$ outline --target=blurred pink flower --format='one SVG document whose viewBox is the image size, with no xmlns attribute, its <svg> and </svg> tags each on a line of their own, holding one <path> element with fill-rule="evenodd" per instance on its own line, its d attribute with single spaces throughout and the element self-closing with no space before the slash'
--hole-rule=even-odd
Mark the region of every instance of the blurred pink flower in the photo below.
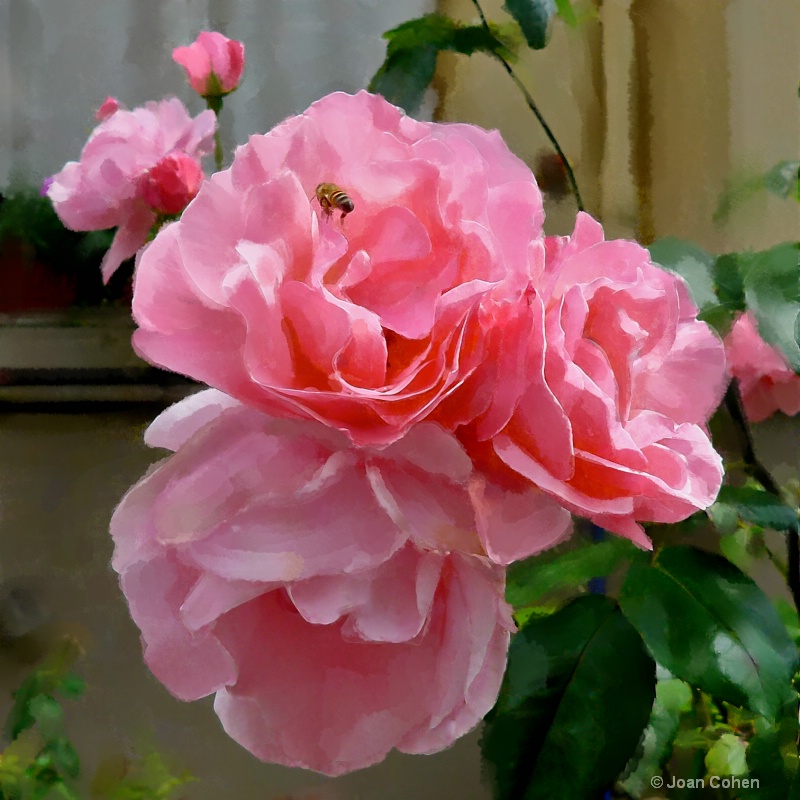
<svg viewBox="0 0 800 800">
<path fill-rule="evenodd" d="M 102 263 L 103 278 L 106 282 L 122 262 L 136 253 L 145 243 L 156 218 L 156 213 L 140 197 L 140 177 L 168 155 L 182 153 L 197 159 L 213 149 L 213 137 L 216 123 L 213 112 L 205 111 L 193 119 L 182 103 L 175 97 L 159 102 L 152 102 L 130 111 L 120 109 L 107 118 L 94 129 L 83 149 L 80 162 L 69 162 L 54 177 L 47 191 L 57 213 L 66 227 L 76 230 L 97 230 L 114 227 L 118 228 L 112 244 Z"/>
<path fill-rule="evenodd" d="M 745 412 L 751 422 L 763 421 L 778 410 L 790 417 L 800 413 L 800 376 L 793 371 L 781 353 L 762 339 L 758 332 L 756 323 L 751 313 L 747 312 L 737 319 L 725 341 L 730 371 L 734 378 L 738 380 Z"/>
<path fill-rule="evenodd" d="M 236 89 L 240 81 L 244 67 L 244 46 L 240 41 L 232 40 L 217 32 L 201 32 L 191 45 L 175 48 L 173 52 L 173 60 L 184 68 L 193 89 L 203 97 L 226 95 Z"/>
<path fill-rule="evenodd" d="M 196 158 L 182 152 L 168 154 L 140 176 L 139 192 L 143 202 L 161 215 L 179 215 L 197 193 L 204 178 L 204 173 L 201 165 Z"/>
<path fill-rule="evenodd" d="M 143 639 L 147 665 L 175 696 L 188 701 L 216 692 L 215 708 L 227 732 L 260 759 L 335 775 L 376 763 L 392 748 L 411 753 L 438 752 L 475 726 L 494 704 L 504 670 L 512 621 L 504 597 L 504 572 L 486 553 L 502 560 L 549 546 L 569 532 L 569 514 L 532 487 L 512 496 L 477 476 L 467 455 L 452 436 L 434 424 L 417 425 L 403 440 L 382 450 L 354 447 L 345 436 L 314 421 L 275 420 L 214 390 L 206 390 L 166 410 L 147 431 L 147 443 L 176 451 L 128 492 L 113 516 L 114 566 Z"/>
<path fill-rule="evenodd" d="M 95 113 L 95 119 L 100 123 L 118 111 L 120 106 L 115 97 L 108 96 Z"/>
<path fill-rule="evenodd" d="M 382 444 L 396 440 L 462 383 L 484 357 L 484 323 L 494 321 L 479 311 L 484 300 L 517 303 L 530 281 L 530 252 L 543 231 L 542 198 L 529 169 L 507 149 L 499 134 L 468 125 L 415 122 L 380 97 L 362 91 L 354 96 L 335 92 L 238 149 L 231 167 L 206 182 L 179 222 L 162 230 L 139 261 L 133 309 L 139 328 L 134 337 L 136 350 L 151 362 L 191 376 L 275 415 L 318 419 L 345 432 L 358 444 Z M 345 222 L 324 213 L 314 192 L 325 181 L 341 188 L 355 205 Z"/>
<path fill-rule="evenodd" d="M 465 424 L 457 431 L 460 439 L 487 473 L 516 483 L 521 476 L 552 495 L 568 509 L 646 548 L 651 546 L 638 521 L 675 522 L 714 502 L 722 477 L 722 464 L 703 427 L 722 398 L 726 383 L 724 349 L 714 331 L 696 319 L 697 311 L 681 279 L 651 264 L 647 251 L 629 240 L 604 241 L 601 225 L 585 214 L 579 214 L 572 237 L 550 238 L 543 244 L 542 273 L 533 282 L 527 299 L 496 332 L 493 361 L 488 361 L 438 412 L 442 416 L 460 413 Z"/>
</svg>

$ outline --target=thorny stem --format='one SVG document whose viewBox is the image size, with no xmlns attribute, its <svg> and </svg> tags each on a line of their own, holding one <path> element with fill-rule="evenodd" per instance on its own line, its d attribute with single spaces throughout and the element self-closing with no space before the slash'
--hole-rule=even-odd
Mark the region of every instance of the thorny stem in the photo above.
<svg viewBox="0 0 800 800">
<path fill-rule="evenodd" d="M 775 480 L 756 455 L 752 436 L 743 411 L 739 391 L 735 383 L 731 383 L 725 395 L 725 405 L 737 428 L 743 457 L 748 473 L 762 484 L 769 493 L 781 499 L 780 488 Z M 796 522 L 787 532 L 787 583 L 798 611 L 800 614 L 800 523 Z"/>
<path fill-rule="evenodd" d="M 501 64 L 521 92 L 528 106 L 536 117 L 547 137 L 555 149 L 565 169 L 579 212 L 585 210 L 574 173 L 564 153 L 551 129 L 547 123 L 528 90 L 515 73 L 510 65 L 498 52 L 491 53 Z M 472 0 L 478 12 L 483 26 L 491 37 L 496 40 L 478 0 Z"/>
</svg>

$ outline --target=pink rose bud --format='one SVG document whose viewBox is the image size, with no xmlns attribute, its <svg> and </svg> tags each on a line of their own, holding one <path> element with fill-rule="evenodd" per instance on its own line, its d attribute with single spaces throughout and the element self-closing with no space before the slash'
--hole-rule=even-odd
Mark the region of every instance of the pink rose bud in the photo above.
<svg viewBox="0 0 800 800">
<path fill-rule="evenodd" d="M 182 152 L 174 152 L 164 157 L 154 166 L 143 173 L 139 180 L 139 195 L 146 204 L 159 213 L 167 215 L 176 215 L 181 213 L 191 200 L 195 197 L 204 178 L 204 174 L 201 166 L 196 159 Z"/>
<path fill-rule="evenodd" d="M 184 68 L 192 88 L 203 97 L 226 95 L 236 89 L 241 78 L 244 66 L 244 46 L 240 41 L 232 40 L 217 32 L 201 32 L 194 43 L 188 46 L 180 47 L 173 50 L 173 60 Z"/>
<path fill-rule="evenodd" d="M 106 99 L 98 109 L 95 114 L 95 118 L 98 122 L 102 122 L 118 111 L 120 106 L 116 98 L 109 96 Z"/>
</svg>

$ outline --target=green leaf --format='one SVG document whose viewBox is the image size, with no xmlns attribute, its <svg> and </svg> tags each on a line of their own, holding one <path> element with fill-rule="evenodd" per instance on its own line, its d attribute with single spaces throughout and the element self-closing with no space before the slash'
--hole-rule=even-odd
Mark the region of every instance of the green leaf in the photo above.
<svg viewBox="0 0 800 800">
<path fill-rule="evenodd" d="M 559 16 L 571 27 L 577 27 L 579 23 L 577 16 L 570 0 L 555 0 L 555 2 Z"/>
<path fill-rule="evenodd" d="M 713 269 L 715 258 L 693 243 L 672 237 L 666 237 L 653 242 L 648 248 L 652 261 L 680 275 L 688 283 L 694 302 L 702 312 L 720 304 L 715 291 Z"/>
<path fill-rule="evenodd" d="M 705 762 L 709 775 L 722 776 L 742 776 L 748 773 L 746 754 L 747 742 L 734 734 L 724 732 L 717 741 L 710 749 L 705 757 Z"/>
<path fill-rule="evenodd" d="M 623 612 L 638 631 L 656 660 L 676 676 L 712 695 L 717 700 L 743 706 L 770 719 L 777 719 L 785 705 L 796 699 L 791 684 L 798 660 L 798 652 L 768 597 L 743 573 L 722 557 L 689 547 L 671 547 L 660 552 L 650 565 L 633 564 L 622 587 L 620 602 Z"/>
<path fill-rule="evenodd" d="M 800 161 L 782 161 L 777 164 L 763 176 L 763 185 L 765 189 L 771 193 L 783 198 L 787 198 L 798 193 L 798 184 L 800 184 Z"/>
<path fill-rule="evenodd" d="M 530 47 L 534 49 L 541 49 L 547 44 L 549 24 L 551 19 L 558 9 L 555 0 L 506 0 L 504 8 L 519 24 Z"/>
<path fill-rule="evenodd" d="M 561 553 L 551 551 L 513 564 L 508 568 L 507 577 L 506 600 L 514 607 L 530 605 L 548 593 L 564 587 L 575 588 L 586 584 L 590 579 L 606 577 L 629 560 L 642 556 L 642 552 L 627 539 L 611 536 L 600 542 L 588 542 L 578 548 Z"/>
<path fill-rule="evenodd" d="M 30 709 L 30 702 L 42 693 L 42 680 L 37 671 L 26 677 L 18 689 L 12 693 L 14 703 L 6 721 L 6 734 L 10 740 L 16 739 L 21 732 L 35 724 L 35 719 Z"/>
<path fill-rule="evenodd" d="M 794 528 L 798 521 L 797 511 L 785 504 L 782 500 L 767 492 L 756 488 L 723 486 L 720 491 L 716 501 L 707 512 L 716 525 L 718 520 L 727 519 L 726 515 L 733 511 L 741 520 L 766 528 L 785 531 Z"/>
<path fill-rule="evenodd" d="M 482 739 L 485 772 L 494 785 L 496 800 L 578 800 L 596 796 L 610 787 L 639 740 L 650 713 L 655 693 L 655 666 L 643 647 L 639 637 L 610 598 L 585 594 L 549 617 L 533 620 L 511 642 L 508 667 L 497 706 L 489 715 Z"/>
<path fill-rule="evenodd" d="M 78 699 L 84 692 L 86 687 L 85 680 L 80 676 L 74 673 L 66 673 L 58 683 L 58 690 L 65 698 L 72 699 Z"/>
<path fill-rule="evenodd" d="M 790 796 L 789 789 L 792 777 L 792 765 L 796 770 L 797 760 L 797 748 L 795 742 L 797 735 L 797 718 L 796 709 L 791 709 L 780 721 L 778 725 L 772 724 L 761 718 L 757 718 L 755 724 L 755 734 L 750 740 L 746 753 L 747 764 L 751 778 L 759 781 L 758 800 L 782 800 Z"/>
<path fill-rule="evenodd" d="M 755 314 L 759 332 L 764 340 L 781 350 L 794 371 L 800 373 L 800 346 L 797 339 L 798 322 L 800 313 L 800 245 L 793 243 L 784 243 L 766 251 L 740 255 L 746 306 Z"/>
<path fill-rule="evenodd" d="M 383 35 L 388 41 L 386 59 L 370 82 L 369 89 L 382 95 L 391 102 L 405 109 L 411 115 L 419 109 L 426 90 L 434 76 L 439 51 L 446 50 L 469 55 L 478 51 L 493 54 L 507 53 L 504 46 L 491 31 L 482 25 L 464 26 L 446 16 L 438 14 L 430 14 L 401 24 Z"/>
<path fill-rule="evenodd" d="M 715 260 L 713 270 L 715 290 L 721 304 L 731 311 L 743 311 L 745 307 L 745 301 L 744 288 L 739 254 L 722 254 Z"/>
<path fill-rule="evenodd" d="M 77 778 L 80 773 L 80 759 L 74 747 L 66 737 L 60 736 L 48 742 L 43 750 L 51 757 L 54 767 L 61 773 L 73 778 Z"/>
<path fill-rule="evenodd" d="M 46 739 L 54 738 L 60 735 L 63 729 L 63 711 L 58 701 L 50 695 L 41 694 L 32 699 L 30 705 L 30 711 L 35 720 L 42 735 Z"/>
<path fill-rule="evenodd" d="M 692 691 L 689 685 L 678 679 L 659 680 L 656 686 L 656 697 L 652 710 L 649 723 L 643 737 L 641 754 L 630 761 L 625 775 L 619 783 L 624 790 L 635 797 L 641 797 L 652 785 L 652 777 L 661 774 L 664 765 L 672 754 L 672 744 L 678 732 L 682 715 L 692 709 Z"/>
</svg>

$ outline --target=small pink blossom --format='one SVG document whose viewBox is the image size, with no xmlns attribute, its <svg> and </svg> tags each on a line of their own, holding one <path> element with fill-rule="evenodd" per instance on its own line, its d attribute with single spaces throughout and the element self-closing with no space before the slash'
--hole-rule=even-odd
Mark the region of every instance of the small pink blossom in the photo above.
<svg viewBox="0 0 800 800">
<path fill-rule="evenodd" d="M 460 417 L 459 438 L 487 473 L 514 483 L 523 478 L 544 490 L 570 510 L 645 547 L 652 546 L 638 522 L 676 522 L 713 503 L 721 483 L 723 468 L 704 427 L 726 388 L 723 344 L 707 325 L 696 319 L 697 311 L 682 280 L 650 263 L 648 252 L 632 241 L 604 240 L 601 226 L 585 214 L 579 214 L 572 237 L 546 239 L 539 277 L 531 284 L 526 303 L 492 310 L 504 323 L 494 328 L 493 359 L 487 361 L 439 411 L 437 416 L 451 426 Z"/>
<path fill-rule="evenodd" d="M 782 354 L 762 339 L 758 332 L 756 323 L 751 313 L 747 312 L 737 319 L 725 341 L 730 371 L 734 378 L 738 380 L 745 412 L 751 422 L 762 422 L 778 410 L 790 417 L 800 413 L 800 376 L 793 371 Z"/>
<path fill-rule="evenodd" d="M 95 113 L 95 118 L 98 122 L 102 122 L 119 110 L 120 106 L 115 97 L 108 96 Z"/>
<path fill-rule="evenodd" d="M 182 103 L 174 97 L 160 102 L 152 102 L 131 111 L 119 109 L 95 128 L 83 149 L 80 161 L 67 163 L 54 177 L 47 193 L 65 227 L 75 230 L 96 230 L 118 227 L 113 242 L 102 263 L 103 278 L 106 282 L 122 262 L 136 253 L 145 243 L 158 215 L 140 197 L 141 176 L 170 154 L 184 154 L 193 158 L 199 158 L 213 149 L 213 138 L 216 122 L 213 112 L 205 111 L 193 119 Z"/>
<path fill-rule="evenodd" d="M 236 89 L 241 79 L 244 67 L 244 46 L 240 41 L 229 39 L 219 32 L 201 32 L 191 45 L 175 48 L 173 52 L 173 60 L 184 68 L 191 85 L 196 92 L 204 97 L 225 95 Z"/>
<path fill-rule="evenodd" d="M 176 451 L 128 492 L 113 516 L 114 566 L 143 639 L 147 665 L 175 696 L 188 701 L 216 692 L 215 708 L 227 732 L 260 759 L 335 775 L 376 763 L 393 747 L 412 754 L 439 751 L 475 726 L 494 704 L 504 670 L 512 621 L 504 597 L 504 573 L 496 563 L 546 547 L 568 534 L 570 515 L 534 488 L 513 495 L 479 477 L 463 449 L 452 436 L 434 424 L 417 425 L 403 440 L 382 450 L 354 447 L 345 436 L 314 421 L 275 420 L 212 389 L 167 409 L 147 431 L 147 443 Z"/>
<path fill-rule="evenodd" d="M 231 167 L 208 180 L 179 222 L 161 231 L 139 261 L 133 309 L 138 326 L 133 345 L 151 362 L 201 380 L 273 415 L 318 419 L 345 432 L 358 444 L 383 444 L 397 439 L 454 391 L 484 358 L 485 323 L 494 324 L 479 309 L 489 297 L 516 303 L 530 280 L 531 251 L 542 233 L 543 201 L 529 168 L 509 151 L 498 134 L 469 125 L 414 121 L 379 96 L 360 91 L 356 96 L 335 92 L 238 149 Z M 345 222 L 325 214 L 314 192 L 323 181 L 335 184 L 355 205 Z"/>
<path fill-rule="evenodd" d="M 204 173 L 201 165 L 196 158 L 182 152 L 169 154 L 140 176 L 139 192 L 143 202 L 161 215 L 175 215 L 180 214 L 197 193 L 204 178 Z"/>
</svg>

